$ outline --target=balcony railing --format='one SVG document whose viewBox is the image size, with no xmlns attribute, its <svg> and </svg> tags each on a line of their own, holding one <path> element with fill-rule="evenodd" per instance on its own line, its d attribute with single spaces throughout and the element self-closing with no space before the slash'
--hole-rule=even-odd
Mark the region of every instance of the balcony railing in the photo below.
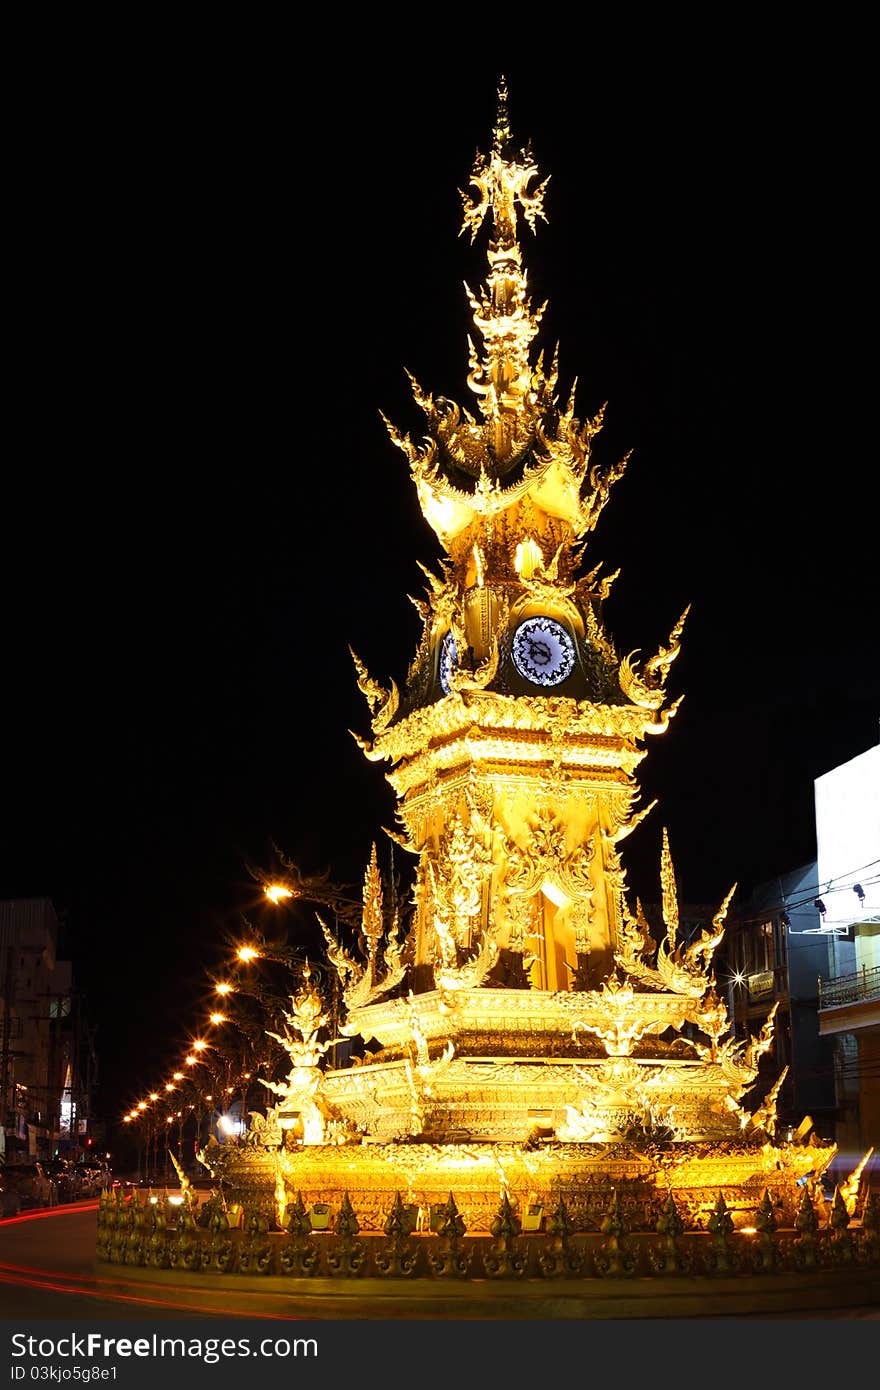
<svg viewBox="0 0 880 1390">
<path fill-rule="evenodd" d="M 880 966 L 868 968 L 863 966 L 859 971 L 850 974 L 837 976 L 833 979 L 825 981 L 820 979 L 818 985 L 819 993 L 818 1006 L 820 1010 L 844 1004 L 860 1002 L 875 998 L 880 998 Z"/>
</svg>

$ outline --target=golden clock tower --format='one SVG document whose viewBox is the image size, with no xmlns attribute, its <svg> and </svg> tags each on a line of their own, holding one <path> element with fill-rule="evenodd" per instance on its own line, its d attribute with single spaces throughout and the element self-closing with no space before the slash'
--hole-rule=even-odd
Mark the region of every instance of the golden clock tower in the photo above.
<svg viewBox="0 0 880 1390">
<path fill-rule="evenodd" d="M 385 700 L 361 672 L 363 688 L 374 703 L 373 742 L 364 749 L 370 757 L 389 759 L 407 847 L 418 854 L 416 989 L 456 990 L 490 984 L 556 991 L 591 988 L 608 976 L 620 946 L 623 879 L 615 844 L 636 825 L 634 771 L 644 754 L 643 739 L 664 731 L 676 707 L 665 703 L 666 674 L 679 649 L 683 616 L 666 646 L 640 671 L 630 658 L 619 659 L 602 623 L 602 606 L 615 576 L 600 577 L 601 565 L 578 578 L 588 539 L 627 460 L 604 468 L 592 462 L 592 442 L 603 421 L 576 417 L 574 391 L 560 404 L 556 357 L 549 368 L 532 350 L 543 312 L 530 303 L 517 222 L 544 219 L 544 187 L 529 149 L 517 150 L 511 139 L 503 85 L 491 152 L 477 158 L 464 204 L 464 226 L 474 238 L 489 221 L 488 275 L 479 295 L 468 292 L 474 321 L 468 384 L 476 399 L 473 411 L 412 386 L 427 427 L 419 444 L 388 427 L 408 459 L 421 507 L 448 556 L 419 605 L 424 632 L 402 695 L 394 687 Z"/>
<path fill-rule="evenodd" d="M 470 1230 L 490 1229 L 501 1190 L 572 1202 L 584 1218 L 596 1196 L 630 1183 L 647 1220 L 659 1195 L 674 1187 L 696 1221 L 714 1210 L 722 1185 L 741 1222 L 753 1218 L 770 1174 L 792 1221 L 804 1173 L 820 1171 L 834 1151 L 774 1146 L 779 1078 L 760 1104 L 741 1105 L 772 1042 L 772 1016 L 757 1037 L 737 1041 L 714 983 L 713 966 L 730 894 L 696 940 L 680 931 L 674 871 L 665 831 L 660 864 L 664 936 L 654 940 L 639 905 L 629 903 L 619 845 L 652 807 L 639 807 L 636 772 L 650 738 L 665 732 L 678 704 L 665 694 L 686 614 L 650 660 L 618 655 L 603 623 L 603 605 L 614 577 L 583 562 L 589 538 L 627 460 L 603 466 L 591 454 L 602 420 L 577 417 L 574 390 L 560 394 L 556 356 L 548 365 L 535 343 L 543 311 L 531 304 L 519 236 L 544 218 L 545 187 L 530 150 L 512 142 L 503 84 L 491 149 L 476 159 L 464 205 L 464 227 L 474 239 L 488 222 L 488 272 L 479 293 L 468 292 L 474 324 L 469 363 L 470 409 L 411 385 L 426 426 L 419 441 L 387 426 L 409 464 L 423 514 L 446 552 L 416 604 L 424 627 L 404 683 L 379 684 L 355 655 L 357 681 L 370 706 L 372 736 L 357 739 L 369 759 L 384 763 L 399 803 L 396 839 L 414 857 L 414 911 L 404 927 L 386 911 L 375 849 L 365 875 L 359 943 L 341 943 L 322 923 L 343 1006 L 341 1032 L 372 1044 L 357 1065 L 324 1066 L 313 1042 L 321 1003 L 312 982 L 291 1000 L 290 1078 L 272 1087 L 283 1100 L 248 1157 L 229 1161 L 243 1187 L 265 1183 L 269 1149 L 276 1178 L 322 1202 L 357 1196 L 361 1218 L 381 1226 L 396 1192 L 426 1208 L 454 1191 Z M 280 1142 L 278 1125 L 298 1119 L 301 1138 L 293 1151 Z"/>
</svg>

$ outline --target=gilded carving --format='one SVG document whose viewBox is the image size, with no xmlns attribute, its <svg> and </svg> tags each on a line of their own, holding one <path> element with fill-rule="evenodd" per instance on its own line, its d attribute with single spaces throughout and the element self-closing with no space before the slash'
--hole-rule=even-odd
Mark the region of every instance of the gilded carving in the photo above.
<svg viewBox="0 0 880 1390">
<path fill-rule="evenodd" d="M 306 962 L 301 989 L 291 997 L 291 1011 L 284 1013 L 285 1026 L 283 1036 L 267 1029 L 267 1035 L 279 1043 L 289 1055 L 291 1066 L 287 1077 L 282 1083 L 258 1077 L 261 1084 L 279 1098 L 280 1105 L 269 1116 L 281 1128 L 281 1114 L 287 1114 L 298 1121 L 302 1143 L 321 1144 L 325 1138 L 327 1123 L 333 1113 L 324 1093 L 324 1074 L 319 1064 L 330 1044 L 326 1041 L 319 1041 L 319 1031 L 329 1023 L 329 1016 L 324 1012 L 320 994 L 311 981 L 311 972 Z"/>
<path fill-rule="evenodd" d="M 635 918 L 630 914 L 624 899 L 621 903 L 623 911 L 620 944 L 615 956 L 617 963 L 627 974 L 654 989 L 669 991 L 701 999 L 711 987 L 711 966 L 714 955 L 723 937 L 725 917 L 736 886 L 731 888 L 712 921 L 712 929 L 702 931 L 694 942 L 678 942 L 679 912 L 674 873 L 667 832 L 664 828 L 661 865 L 662 912 L 667 933 L 657 946 L 654 965 L 650 965 L 645 957 L 655 949 L 648 926 L 638 909 Z"/>
<path fill-rule="evenodd" d="M 621 660 L 619 671 L 620 688 L 633 703 L 648 709 L 660 709 L 665 699 L 665 686 L 671 665 L 681 651 L 681 636 L 690 606 L 689 604 L 671 631 L 668 647 L 661 647 L 655 656 L 646 661 L 643 672 L 633 659 L 637 654 L 637 649 Z"/>
<path fill-rule="evenodd" d="M 400 984 L 406 972 L 405 943 L 399 938 L 397 917 L 392 921 L 384 950 L 383 971 L 379 970 L 380 945 L 385 927 L 382 886 L 374 843 L 364 880 L 363 903 L 360 931 L 360 942 L 363 960 L 359 960 L 345 951 L 322 918 L 317 915 L 326 943 L 328 959 L 335 968 L 341 985 L 344 1004 L 350 1014 L 390 992 Z M 349 1022 L 341 1026 L 341 1033 L 351 1032 L 354 1026 Z"/>
</svg>

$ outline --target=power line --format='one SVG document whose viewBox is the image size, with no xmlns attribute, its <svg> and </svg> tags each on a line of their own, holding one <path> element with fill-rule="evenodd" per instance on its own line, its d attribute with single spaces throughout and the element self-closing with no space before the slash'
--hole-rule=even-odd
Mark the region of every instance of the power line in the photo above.
<svg viewBox="0 0 880 1390">
<path fill-rule="evenodd" d="M 814 905 L 817 895 L 828 896 L 837 893 L 853 891 L 856 881 L 862 886 L 873 886 L 880 882 L 880 873 L 873 873 L 866 877 L 861 877 L 865 870 L 872 869 L 880 864 L 880 859 L 876 859 L 835 877 L 810 885 L 801 886 L 794 897 L 785 894 L 780 885 L 781 901 L 771 901 L 758 913 L 747 917 L 739 916 L 732 920 L 741 925 L 765 921 L 769 915 L 778 912 L 796 911 L 801 907 Z"/>
</svg>

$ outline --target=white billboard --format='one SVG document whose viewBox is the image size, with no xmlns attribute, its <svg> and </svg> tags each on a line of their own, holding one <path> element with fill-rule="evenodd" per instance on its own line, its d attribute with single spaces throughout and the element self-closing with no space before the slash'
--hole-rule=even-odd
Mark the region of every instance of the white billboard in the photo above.
<svg viewBox="0 0 880 1390">
<path fill-rule="evenodd" d="M 823 930 L 830 931 L 844 929 L 855 923 L 880 923 L 880 749 L 880 744 L 814 780 L 818 874 L 818 895 L 827 910 L 820 920 Z"/>
</svg>

